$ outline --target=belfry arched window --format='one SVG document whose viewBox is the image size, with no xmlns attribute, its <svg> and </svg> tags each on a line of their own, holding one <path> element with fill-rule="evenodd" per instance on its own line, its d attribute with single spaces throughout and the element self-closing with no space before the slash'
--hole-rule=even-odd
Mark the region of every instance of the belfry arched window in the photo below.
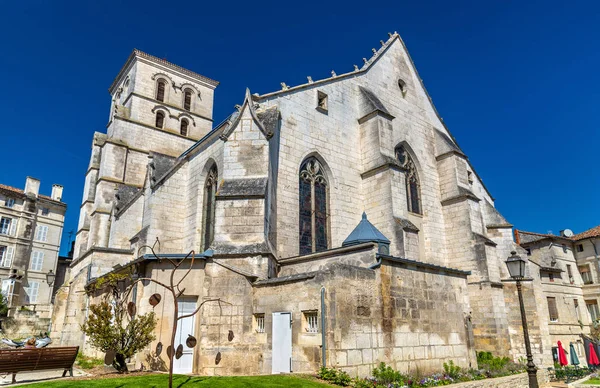
<svg viewBox="0 0 600 388">
<path fill-rule="evenodd" d="M 181 120 L 180 129 L 180 134 L 184 136 L 187 136 L 188 131 L 188 127 L 189 123 L 187 119 L 183 119 Z"/>
<path fill-rule="evenodd" d="M 206 179 L 204 190 L 204 216 L 203 229 L 204 233 L 203 238 L 203 248 L 204 250 L 208 249 L 214 240 L 215 222 L 215 204 L 218 176 L 218 172 L 215 164 L 210 170 Z"/>
<path fill-rule="evenodd" d="M 192 94 L 192 90 L 188 89 L 187 88 L 184 92 L 184 109 L 188 111 L 192 110 L 191 109 Z"/>
<path fill-rule="evenodd" d="M 420 183 L 417 171 L 416 166 L 407 150 L 402 146 L 396 147 L 396 156 L 400 164 L 405 170 L 405 177 L 408 211 L 417 214 L 422 214 L 421 198 L 420 193 Z"/>
<path fill-rule="evenodd" d="M 326 250 L 328 246 L 327 226 L 328 218 L 327 193 L 327 181 L 325 177 L 323 168 L 316 158 L 312 157 L 302 163 L 300 170 L 299 181 L 299 252 L 301 255 Z"/>
<path fill-rule="evenodd" d="M 164 102 L 166 85 L 166 81 L 159 79 L 157 83 L 156 99 L 159 101 Z"/>
<path fill-rule="evenodd" d="M 157 111 L 156 114 L 155 126 L 158 128 L 163 128 L 165 115 L 162 111 Z"/>
</svg>

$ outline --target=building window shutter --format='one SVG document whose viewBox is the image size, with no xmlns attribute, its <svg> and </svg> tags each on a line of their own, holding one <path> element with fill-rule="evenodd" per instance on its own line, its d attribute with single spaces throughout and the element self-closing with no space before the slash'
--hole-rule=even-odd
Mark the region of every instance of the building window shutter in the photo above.
<svg viewBox="0 0 600 388">
<path fill-rule="evenodd" d="M 41 271 L 43 266 L 43 263 L 44 253 L 40 251 L 34 251 L 32 254 L 32 258 L 30 266 L 30 269 L 34 271 Z"/>
<path fill-rule="evenodd" d="M 549 312 L 549 317 L 551 322 L 557 322 L 558 320 L 558 312 L 556 302 L 556 298 L 554 297 L 547 297 L 548 308 Z"/>
<path fill-rule="evenodd" d="M 10 235 L 14 236 L 16 235 L 17 225 L 17 219 L 12 219 L 10 223 Z"/>
<path fill-rule="evenodd" d="M 29 287 L 25 288 L 26 295 L 28 296 L 28 301 L 30 304 L 37 303 L 38 296 L 39 292 L 39 282 L 37 282 L 31 281 Z"/>
<path fill-rule="evenodd" d="M 9 246 L 6 250 L 4 255 L 3 266 L 9 268 L 11 267 L 14 253 L 14 248 Z"/>
</svg>

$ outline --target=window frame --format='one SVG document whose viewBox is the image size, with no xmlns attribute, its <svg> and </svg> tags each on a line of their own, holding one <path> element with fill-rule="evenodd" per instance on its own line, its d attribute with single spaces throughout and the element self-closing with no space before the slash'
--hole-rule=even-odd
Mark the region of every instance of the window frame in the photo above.
<svg viewBox="0 0 600 388">
<path fill-rule="evenodd" d="M 165 114 L 162 110 L 157 110 L 155 114 L 155 127 L 161 129 L 163 129 L 164 128 L 166 115 Z M 160 121 L 160 126 L 159 123 L 159 119 Z"/>
<path fill-rule="evenodd" d="M 216 200 L 216 195 L 218 180 L 218 172 L 217 165 L 213 164 L 209 170 L 205 180 L 203 197 L 203 230 L 202 241 L 203 251 L 207 250 L 214 241 L 215 233 L 215 222 Z"/>
<path fill-rule="evenodd" d="M 7 197 L 5 201 L 5 206 L 9 208 L 13 208 L 15 204 L 15 199 L 10 197 Z"/>
<path fill-rule="evenodd" d="M 320 333 L 319 314 L 318 310 L 308 310 L 302 311 L 303 317 L 303 322 L 304 328 L 303 332 L 307 334 L 316 334 Z"/>
<path fill-rule="evenodd" d="M 423 209 L 421 189 L 421 182 L 416 164 L 413 159 L 412 155 L 404 144 L 400 144 L 395 149 L 395 155 L 402 168 L 405 170 L 405 187 L 408 212 L 414 214 L 421 216 L 423 215 Z"/>
<path fill-rule="evenodd" d="M 41 272 L 43 269 L 43 265 L 44 257 L 45 255 L 43 251 L 35 250 L 33 250 L 30 262 L 30 268 L 28 268 L 32 271 Z"/>
<path fill-rule="evenodd" d="M 550 296 L 546 297 L 547 301 L 549 316 L 549 320 L 552 324 L 553 323 L 559 322 L 559 316 L 557 304 L 556 297 L 548 297 Z"/>
<path fill-rule="evenodd" d="M 190 88 L 185 88 L 183 92 L 183 101 L 182 105 L 184 110 L 191 112 L 192 111 L 193 101 L 193 90 Z M 189 102 L 187 99 L 189 95 Z"/>
<path fill-rule="evenodd" d="M 47 242 L 48 226 L 46 225 L 36 225 L 35 241 L 46 242 Z"/>
<path fill-rule="evenodd" d="M 2 216 L 1 218 L 0 216 L 0 234 L 8 235 L 12 234 L 11 233 L 13 218 L 9 217 Z"/>
<path fill-rule="evenodd" d="M 155 98 L 156 100 L 161 102 L 165 102 L 166 96 L 167 95 L 166 91 L 168 83 L 167 82 L 164 78 L 158 78 L 156 84 L 156 89 Z M 158 98 L 160 97 L 161 88 L 161 84 L 163 86 L 162 93 L 162 98 Z"/>
<path fill-rule="evenodd" d="M 188 132 L 189 124 L 189 120 L 185 118 L 182 118 L 180 124 L 180 134 L 183 136 L 188 136 L 189 130 Z M 184 126 L 184 122 L 185 124 L 185 129 Z"/>
<path fill-rule="evenodd" d="M 329 186 L 325 171 L 322 164 L 316 157 L 313 156 L 305 159 L 300 168 L 299 177 L 298 197 L 299 227 L 298 232 L 299 254 L 302 255 L 310 254 L 327 250 L 330 246 L 330 233 L 329 228 L 330 223 Z M 310 241 L 310 251 L 308 245 L 307 236 Z"/>
<path fill-rule="evenodd" d="M 255 332 L 259 334 L 265 333 L 265 314 L 263 313 L 256 313 L 255 315 L 254 313 Z"/>
<path fill-rule="evenodd" d="M 28 304 L 36 304 L 38 303 L 39 291 L 40 282 L 38 281 L 29 281 L 29 286 L 25 288 L 26 296 L 27 294 Z"/>
</svg>

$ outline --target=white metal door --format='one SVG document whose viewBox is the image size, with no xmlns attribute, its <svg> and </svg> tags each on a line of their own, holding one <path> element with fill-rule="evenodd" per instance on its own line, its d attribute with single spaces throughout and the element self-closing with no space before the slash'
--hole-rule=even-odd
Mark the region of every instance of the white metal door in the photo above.
<svg viewBox="0 0 600 388">
<path fill-rule="evenodd" d="M 291 372 L 292 348 L 291 313 L 287 312 L 281 313 L 273 313 L 272 340 L 272 374 L 283 373 L 287 373 Z"/>
<path fill-rule="evenodd" d="M 187 347 L 186 342 L 189 334 L 195 336 L 195 316 L 191 316 L 178 321 L 175 343 L 175 350 L 181 343 L 183 346 L 183 354 L 181 358 L 174 360 L 173 373 L 184 374 L 192 373 L 193 369 L 194 349 Z M 178 312 L 179 316 L 190 314 L 196 309 L 197 298 L 178 298 Z"/>
</svg>

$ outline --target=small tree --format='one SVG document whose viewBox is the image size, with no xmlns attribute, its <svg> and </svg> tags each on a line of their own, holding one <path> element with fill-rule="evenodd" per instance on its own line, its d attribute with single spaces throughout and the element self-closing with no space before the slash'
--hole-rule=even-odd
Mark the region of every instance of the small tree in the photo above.
<svg viewBox="0 0 600 388">
<path fill-rule="evenodd" d="M 112 362 L 113 367 L 121 373 L 128 372 L 126 360 L 145 348 L 155 339 L 153 332 L 157 324 L 154 312 L 141 315 L 135 315 L 135 309 L 128 308 L 127 299 L 129 292 L 120 293 L 116 278 L 101 285 L 110 288 L 112 292 L 107 293 L 105 300 L 98 304 L 90 305 L 90 314 L 85 323 L 81 327 L 82 331 L 87 335 L 91 346 L 103 352 L 114 355 Z"/>
<path fill-rule="evenodd" d="M 8 301 L 6 297 L 1 293 L 0 294 L 0 317 L 6 317 L 8 313 L 9 308 L 8 305 Z"/>
</svg>

